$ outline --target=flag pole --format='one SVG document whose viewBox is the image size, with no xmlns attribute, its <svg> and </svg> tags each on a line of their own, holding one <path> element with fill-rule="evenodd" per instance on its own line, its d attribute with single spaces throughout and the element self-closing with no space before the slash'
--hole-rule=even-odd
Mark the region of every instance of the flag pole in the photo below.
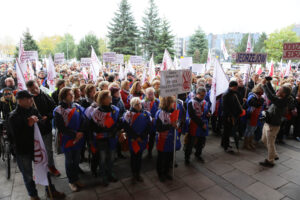
<svg viewBox="0 0 300 200">
<path fill-rule="evenodd" d="M 173 155 L 173 179 L 175 175 L 175 169 L 176 155 L 176 136 L 177 138 L 176 131 L 176 127 L 174 130 L 174 142 L 173 140 L 174 144 L 174 147 L 173 152 L 174 150 Z M 175 109 L 177 109 L 177 93 L 176 95 L 175 102 L 175 107 L 176 105 Z"/>
<path fill-rule="evenodd" d="M 248 74 L 248 82 L 247 80 L 245 91 L 244 98 L 246 98 L 248 88 L 249 82 L 250 74 L 252 70 L 252 64 L 250 64 L 250 68 Z M 243 102 L 243 107 L 245 103 L 246 102 Z"/>
</svg>

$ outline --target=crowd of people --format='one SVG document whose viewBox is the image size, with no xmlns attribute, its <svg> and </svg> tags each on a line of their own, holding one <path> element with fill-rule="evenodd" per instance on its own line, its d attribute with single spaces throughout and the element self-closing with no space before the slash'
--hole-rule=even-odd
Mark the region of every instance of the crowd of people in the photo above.
<svg viewBox="0 0 300 200">
<path fill-rule="evenodd" d="M 65 157 L 65 168 L 70 188 L 74 192 L 78 191 L 86 186 L 79 181 L 79 174 L 83 172 L 79 165 L 80 162 L 90 162 L 93 175 L 101 179 L 101 183 L 104 187 L 118 180 L 114 172 L 114 158 L 125 159 L 124 151 L 130 151 L 130 166 L 132 173 L 132 183 L 137 184 L 144 181 L 141 173 L 143 153 L 147 151 L 147 156 L 150 160 L 156 144 L 157 157 L 156 164 L 157 174 L 161 182 L 173 179 L 170 169 L 177 164 L 173 159 L 175 151 L 184 151 L 186 165 L 190 165 L 190 158 L 194 150 L 194 156 L 201 163 L 205 163 L 202 153 L 206 143 L 206 137 L 211 133 L 221 136 L 221 145 L 226 153 L 236 154 L 230 142 L 230 137 L 234 138 L 237 148 L 240 140 L 243 140 L 243 148 L 250 151 L 254 151 L 258 142 L 262 140 L 268 151 L 268 157 L 259 164 L 265 167 L 273 167 L 279 158 L 274 143 L 284 143 L 284 138 L 291 137 L 300 142 L 300 93 L 298 89 L 300 82 L 295 73 L 291 73 L 291 77 L 282 77 L 279 72 L 270 77 L 264 73 L 260 75 L 253 73 L 249 82 L 245 82 L 239 70 L 230 71 L 226 74 L 230 80 L 227 91 L 216 98 L 216 110 L 211 114 L 210 91 L 212 87 L 212 79 L 213 75 L 211 71 L 198 75 L 193 74 L 191 92 L 176 96 L 160 97 L 160 79 L 158 75 L 152 81 L 141 81 L 141 71 L 137 70 L 135 74 L 129 73 L 120 81 L 118 72 L 101 71 L 96 83 L 84 77 L 79 66 L 56 65 L 56 91 L 50 92 L 47 88 L 47 73 L 44 68 L 37 71 L 35 80 L 28 80 L 26 84 L 27 90 L 18 91 L 16 75 L 13 66 L 3 65 L 0 81 L 1 89 L 0 110 L 4 119 L 13 144 L 14 155 L 23 177 L 26 188 L 31 199 L 39 199 L 32 173 L 32 162 L 34 154 L 34 123 L 38 124 L 47 151 L 49 171 L 48 176 L 51 186 L 46 188 L 46 192 L 49 197 L 51 191 L 53 198 L 65 198 L 64 194 L 57 191 L 51 181 L 50 175 L 59 177 L 60 173 L 56 168 L 53 156 L 53 145 L 58 153 L 63 153 Z M 55 134 L 55 146 L 51 143 Z M 91 158 L 87 160 L 87 154 L 91 154 Z"/>
</svg>

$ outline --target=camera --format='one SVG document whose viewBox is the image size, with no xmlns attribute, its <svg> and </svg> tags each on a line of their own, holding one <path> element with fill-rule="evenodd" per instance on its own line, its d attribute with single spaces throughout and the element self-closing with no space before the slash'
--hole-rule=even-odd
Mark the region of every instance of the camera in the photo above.
<svg viewBox="0 0 300 200">
<path fill-rule="evenodd" d="M 268 81 L 272 81 L 272 77 L 271 76 L 267 76 L 264 78 Z"/>
</svg>

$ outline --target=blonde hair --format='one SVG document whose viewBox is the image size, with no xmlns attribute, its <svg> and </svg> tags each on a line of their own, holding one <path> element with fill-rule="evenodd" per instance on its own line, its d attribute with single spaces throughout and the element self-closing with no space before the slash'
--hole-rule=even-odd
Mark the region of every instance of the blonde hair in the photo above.
<svg viewBox="0 0 300 200">
<path fill-rule="evenodd" d="M 104 86 L 108 86 L 109 84 L 109 82 L 107 81 L 103 81 L 99 83 L 99 86 L 100 90 L 104 90 L 102 89 Z"/>
<path fill-rule="evenodd" d="M 123 81 L 122 81 L 121 85 L 121 89 L 124 90 L 126 86 L 130 84 L 131 83 L 127 80 Z"/>
<path fill-rule="evenodd" d="M 159 107 L 163 110 L 167 110 L 169 109 L 171 104 L 175 102 L 176 100 L 174 96 L 170 96 L 166 97 L 163 97 L 160 99 L 160 103 Z"/>
<path fill-rule="evenodd" d="M 141 101 L 139 97 L 135 97 L 131 99 L 130 102 L 130 106 L 133 107 L 137 104 L 142 102 Z"/>
<path fill-rule="evenodd" d="M 134 82 L 131 88 L 130 93 L 131 94 L 135 94 L 136 93 L 136 89 L 138 84 L 140 85 L 140 87 L 142 87 L 140 83 L 140 81 L 135 81 L 137 82 Z M 142 88 L 141 88 L 141 92 L 142 92 Z"/>
</svg>

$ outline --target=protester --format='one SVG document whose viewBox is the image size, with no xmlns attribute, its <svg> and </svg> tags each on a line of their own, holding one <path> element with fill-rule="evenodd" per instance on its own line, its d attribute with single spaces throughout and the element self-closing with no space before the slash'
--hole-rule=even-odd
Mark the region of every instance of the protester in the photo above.
<svg viewBox="0 0 300 200">
<path fill-rule="evenodd" d="M 57 106 L 58 104 L 59 106 L 59 97 L 58 99 L 60 91 L 60 90 L 65 87 L 66 83 L 65 85 L 65 80 L 61 79 L 59 79 L 56 84 L 56 88 L 58 88 L 51 94 L 53 95 L 51 95 Z"/>
</svg>

